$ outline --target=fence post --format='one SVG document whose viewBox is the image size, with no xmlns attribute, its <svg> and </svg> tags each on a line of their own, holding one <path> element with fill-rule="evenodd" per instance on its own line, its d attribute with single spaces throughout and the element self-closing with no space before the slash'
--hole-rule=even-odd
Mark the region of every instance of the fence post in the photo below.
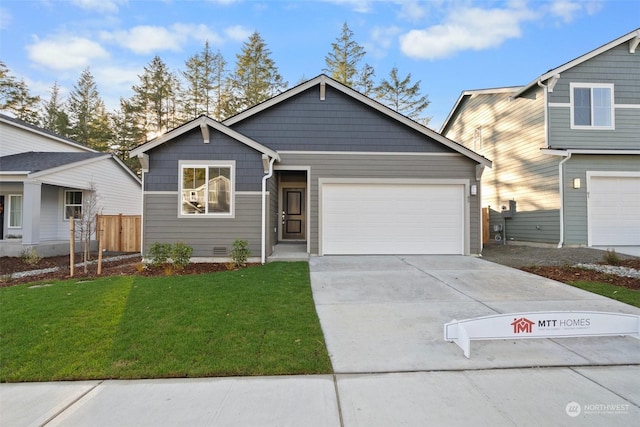
<svg viewBox="0 0 640 427">
<path fill-rule="evenodd" d="M 119 253 L 124 251 L 123 246 L 123 235 L 122 222 L 123 216 L 121 212 L 118 216 L 118 249 Z"/>
</svg>

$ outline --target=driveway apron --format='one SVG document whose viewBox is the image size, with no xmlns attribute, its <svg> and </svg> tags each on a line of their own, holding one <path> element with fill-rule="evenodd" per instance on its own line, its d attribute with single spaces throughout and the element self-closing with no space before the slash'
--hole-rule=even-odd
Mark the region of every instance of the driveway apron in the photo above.
<svg viewBox="0 0 640 427">
<path fill-rule="evenodd" d="M 601 311 L 640 314 L 637 308 L 554 281 L 477 258 L 461 256 L 327 256 L 310 258 L 310 266 L 313 295 L 335 373 L 377 373 L 556 366 L 620 365 L 640 363 L 640 340 L 630 337 L 608 337 L 517 340 L 473 341 L 471 347 L 471 359 L 466 359 L 457 345 L 443 341 L 443 325 L 449 321 L 501 313 L 555 310 Z"/>
</svg>

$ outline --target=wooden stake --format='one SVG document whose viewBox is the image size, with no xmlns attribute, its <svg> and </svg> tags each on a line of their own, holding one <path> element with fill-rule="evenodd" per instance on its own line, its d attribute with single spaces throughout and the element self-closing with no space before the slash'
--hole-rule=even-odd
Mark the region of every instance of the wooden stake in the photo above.
<svg viewBox="0 0 640 427">
<path fill-rule="evenodd" d="M 70 223 L 70 277 L 74 276 L 75 253 L 75 221 L 73 216 L 72 215 L 69 219 Z"/>
<path fill-rule="evenodd" d="M 98 246 L 98 260 L 97 275 L 101 275 L 102 271 L 103 248 L 103 229 L 98 222 L 98 229 L 99 227 L 98 234 L 99 243 Z"/>
</svg>

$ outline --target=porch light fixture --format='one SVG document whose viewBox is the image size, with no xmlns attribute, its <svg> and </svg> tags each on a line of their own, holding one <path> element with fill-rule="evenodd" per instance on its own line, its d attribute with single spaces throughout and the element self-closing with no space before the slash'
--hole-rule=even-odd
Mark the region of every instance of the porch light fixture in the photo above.
<svg viewBox="0 0 640 427">
<path fill-rule="evenodd" d="M 473 184 L 472 186 L 471 184 L 470 191 L 471 195 L 473 196 L 477 195 L 477 185 Z"/>
<path fill-rule="evenodd" d="M 574 178 L 573 181 L 573 188 L 576 189 L 580 189 L 581 187 L 581 179 L 579 178 Z"/>
</svg>

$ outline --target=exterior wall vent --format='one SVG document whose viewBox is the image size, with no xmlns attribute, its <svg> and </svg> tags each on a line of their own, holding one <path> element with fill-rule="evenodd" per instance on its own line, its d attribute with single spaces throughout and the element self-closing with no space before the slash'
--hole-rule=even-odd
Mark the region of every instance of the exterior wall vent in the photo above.
<svg viewBox="0 0 640 427">
<path fill-rule="evenodd" d="M 213 255 L 216 256 L 226 256 L 228 255 L 228 251 L 226 247 L 213 247 Z"/>
</svg>

